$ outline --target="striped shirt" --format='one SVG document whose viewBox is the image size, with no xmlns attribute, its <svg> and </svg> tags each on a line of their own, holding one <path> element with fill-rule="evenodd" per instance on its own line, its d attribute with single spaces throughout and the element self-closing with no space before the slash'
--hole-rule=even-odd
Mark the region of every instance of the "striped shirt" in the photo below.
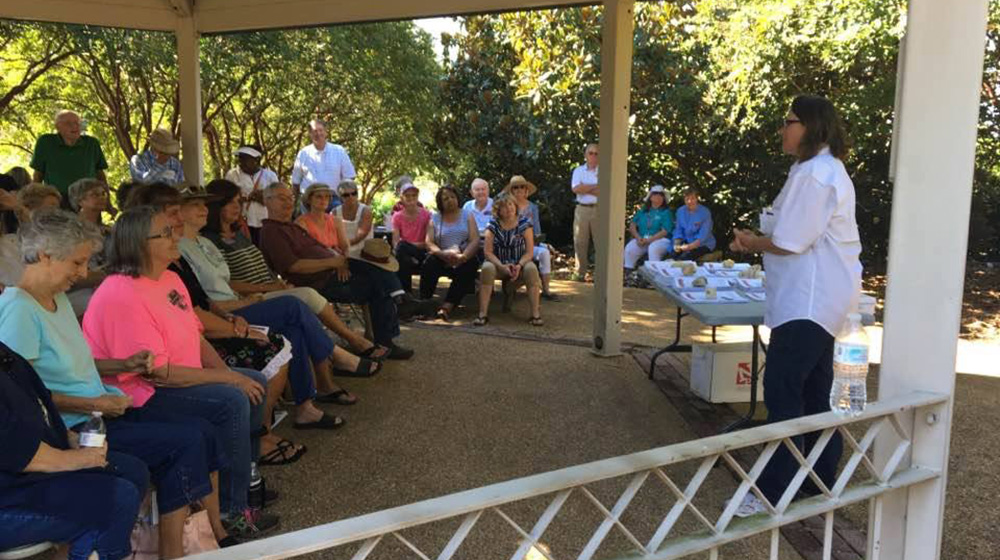
<svg viewBox="0 0 1000 560">
<path fill-rule="evenodd" d="M 276 277 L 267 265 L 263 255 L 259 249 L 241 233 L 237 232 L 234 238 L 229 240 L 210 232 L 205 236 L 217 245 L 222 252 L 230 270 L 231 280 L 253 284 L 265 284 L 275 281 Z"/>
<path fill-rule="evenodd" d="M 451 248 L 457 248 L 463 251 L 469 240 L 469 236 L 468 223 L 469 213 L 464 209 L 460 211 L 457 221 L 451 222 L 443 221 L 441 213 L 436 213 L 433 215 L 434 241 L 442 250 L 447 250 Z"/>
<path fill-rule="evenodd" d="M 493 246 L 494 255 L 499 259 L 502 264 L 516 264 L 526 252 L 526 241 L 524 237 L 524 232 L 532 227 L 531 221 L 520 216 L 517 225 L 511 229 L 505 231 L 496 219 L 491 221 L 487 229 L 492 232 L 494 237 Z"/>
</svg>

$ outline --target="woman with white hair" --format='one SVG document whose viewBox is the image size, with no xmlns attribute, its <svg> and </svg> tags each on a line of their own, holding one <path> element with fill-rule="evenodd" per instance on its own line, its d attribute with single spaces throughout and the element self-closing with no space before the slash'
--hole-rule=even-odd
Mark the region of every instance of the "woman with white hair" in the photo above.
<svg viewBox="0 0 1000 560">
<path fill-rule="evenodd" d="M 673 231 L 673 215 L 667 205 L 665 190 L 662 185 L 655 185 L 649 189 L 643 205 L 634 215 L 629 226 L 629 232 L 632 238 L 624 248 L 624 266 L 626 277 L 635 267 L 640 258 L 647 255 L 650 261 L 659 261 L 672 252 L 672 241 L 669 237 Z"/>
<path fill-rule="evenodd" d="M 152 377 L 153 354 L 143 349 L 122 359 L 94 360 L 65 292 L 76 281 L 85 276 L 90 255 L 101 243 L 100 233 L 95 227 L 64 211 L 47 210 L 36 213 L 21 229 L 21 252 L 26 268 L 20 283 L 0 294 L 0 336 L 9 347 L 28 361 L 49 390 L 65 424 L 70 430 L 79 431 L 94 412 L 104 414 L 109 449 L 137 457 L 148 466 L 159 497 L 161 557 L 170 558 L 183 556 L 182 535 L 189 504 L 200 500 L 208 511 L 216 538 L 221 541 L 228 536 L 220 521 L 216 473 L 220 462 L 213 426 L 207 421 L 164 410 L 133 408 L 132 398 L 114 386 L 106 385 L 102 376 L 135 375 Z"/>
</svg>

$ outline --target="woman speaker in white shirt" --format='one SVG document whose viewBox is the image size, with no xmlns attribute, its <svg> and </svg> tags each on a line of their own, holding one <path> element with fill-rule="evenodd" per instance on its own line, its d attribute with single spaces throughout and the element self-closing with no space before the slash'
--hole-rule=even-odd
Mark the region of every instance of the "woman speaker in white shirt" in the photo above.
<svg viewBox="0 0 1000 560">
<path fill-rule="evenodd" d="M 861 246 L 855 215 L 855 190 L 842 161 L 848 153 L 847 141 L 838 113 L 830 101 L 822 97 L 806 95 L 795 98 L 781 128 L 782 150 L 795 159 L 783 188 L 773 203 L 774 217 L 763 225 L 763 236 L 746 230 L 735 230 L 732 251 L 762 253 L 767 274 L 765 323 L 771 330 L 764 382 L 769 423 L 828 411 L 833 374 L 833 345 L 848 313 L 856 309 L 860 292 L 861 268 L 859 257 Z M 760 477 L 757 485 L 771 504 L 778 502 L 800 465 L 782 445 Z M 842 446 L 839 433 L 829 442 L 814 468 L 826 486 L 833 485 Z M 766 509 L 752 493 L 747 495 L 738 513 L 749 515 Z M 815 432 L 795 441 L 807 456 L 819 434 Z M 818 491 L 809 479 L 802 489 L 807 494 Z"/>
</svg>

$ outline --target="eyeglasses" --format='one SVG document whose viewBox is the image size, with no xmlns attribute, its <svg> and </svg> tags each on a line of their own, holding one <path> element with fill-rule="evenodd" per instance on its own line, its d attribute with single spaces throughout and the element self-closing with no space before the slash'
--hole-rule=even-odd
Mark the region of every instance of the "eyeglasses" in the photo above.
<svg viewBox="0 0 1000 560">
<path fill-rule="evenodd" d="M 513 187 L 512 185 L 512 190 L 527 189 L 527 186 L 525 185 L 514 185 Z"/>
<path fill-rule="evenodd" d="M 151 235 L 147 236 L 147 240 L 162 239 L 169 239 L 173 238 L 173 227 L 167 226 L 158 234 Z"/>
<path fill-rule="evenodd" d="M 787 127 L 797 123 L 801 123 L 802 121 L 798 119 L 785 119 L 784 122 L 784 126 Z"/>
<path fill-rule="evenodd" d="M 341 193 L 341 197 L 344 198 L 356 197 L 359 194 L 355 191 L 353 192 L 345 192 Z"/>
<path fill-rule="evenodd" d="M 589 151 L 588 150 L 587 155 L 599 155 L 599 153 L 595 151 Z"/>
</svg>

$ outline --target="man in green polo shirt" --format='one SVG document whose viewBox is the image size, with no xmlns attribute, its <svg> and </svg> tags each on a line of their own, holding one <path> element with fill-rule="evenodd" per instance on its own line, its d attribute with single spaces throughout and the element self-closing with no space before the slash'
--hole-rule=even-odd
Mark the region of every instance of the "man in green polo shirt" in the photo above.
<svg viewBox="0 0 1000 560">
<path fill-rule="evenodd" d="M 68 109 L 58 112 L 55 118 L 56 134 L 45 134 L 38 137 L 30 165 L 34 170 L 34 181 L 48 184 L 55 187 L 62 193 L 64 201 L 68 200 L 68 186 L 80 178 L 95 178 L 106 182 L 105 170 L 108 166 L 99 142 L 95 137 L 81 135 L 81 120 L 78 114 Z"/>
</svg>

